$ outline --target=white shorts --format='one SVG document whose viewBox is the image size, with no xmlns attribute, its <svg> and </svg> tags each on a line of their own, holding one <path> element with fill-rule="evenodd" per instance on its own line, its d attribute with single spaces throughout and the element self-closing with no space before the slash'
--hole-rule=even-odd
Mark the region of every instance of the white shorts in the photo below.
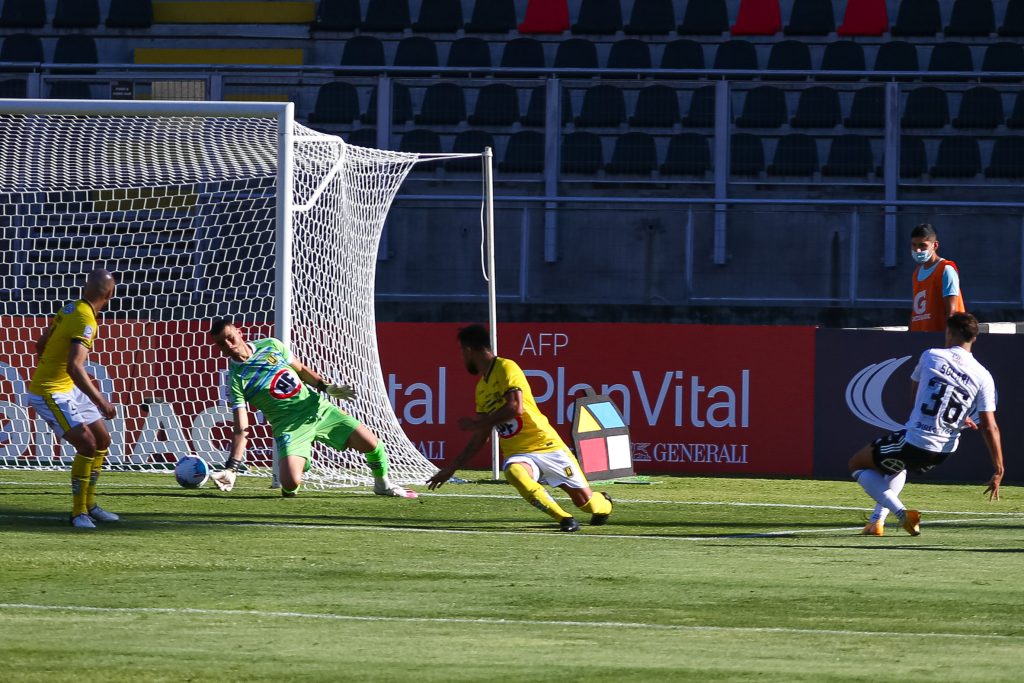
<svg viewBox="0 0 1024 683">
<path fill-rule="evenodd" d="M 575 489 L 590 488 L 579 464 L 570 452 L 562 450 L 552 452 L 517 454 L 508 457 L 503 466 L 503 470 L 513 463 L 523 464 L 530 470 L 533 479 L 548 486 L 556 487 L 564 485 Z"/>
<path fill-rule="evenodd" d="M 58 437 L 62 437 L 69 431 L 81 425 L 90 425 L 104 418 L 95 405 L 77 386 L 73 390 L 40 396 L 32 393 L 26 393 L 27 404 L 34 409 L 39 417 L 46 421 Z"/>
</svg>

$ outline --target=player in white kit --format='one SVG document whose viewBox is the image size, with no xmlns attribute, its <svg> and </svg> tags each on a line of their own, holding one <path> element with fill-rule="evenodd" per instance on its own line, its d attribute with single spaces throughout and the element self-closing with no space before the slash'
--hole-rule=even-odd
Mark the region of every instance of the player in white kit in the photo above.
<svg viewBox="0 0 1024 683">
<path fill-rule="evenodd" d="M 995 471 L 986 488 L 990 500 L 999 499 L 999 488 L 1004 472 L 1000 432 L 995 418 L 996 392 L 991 374 L 972 355 L 971 348 L 978 335 L 978 321 L 970 313 L 957 313 L 948 318 L 946 332 L 946 348 L 927 349 L 921 356 L 911 376 L 915 400 L 913 410 L 904 428 L 877 439 L 857 452 L 849 462 L 852 476 L 876 502 L 894 514 L 911 535 L 919 535 L 920 512 L 906 508 L 898 497 L 908 472 L 925 472 L 945 461 L 958 447 L 961 430 L 976 426 L 970 416 L 977 410 L 977 423 L 988 449 Z M 872 520 L 864 529 L 863 534 L 882 536 L 883 520 Z"/>
</svg>

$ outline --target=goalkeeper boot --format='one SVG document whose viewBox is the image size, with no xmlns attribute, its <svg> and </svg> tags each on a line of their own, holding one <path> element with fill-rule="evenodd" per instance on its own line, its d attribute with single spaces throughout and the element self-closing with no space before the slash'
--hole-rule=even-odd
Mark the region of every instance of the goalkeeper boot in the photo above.
<svg viewBox="0 0 1024 683">
<path fill-rule="evenodd" d="M 611 508 L 609 512 L 604 514 L 593 514 L 590 520 L 590 526 L 600 526 L 606 524 L 611 514 Z M 602 495 L 608 502 L 611 507 L 613 502 L 611 497 L 606 492 L 600 492 L 599 495 Z"/>
<path fill-rule="evenodd" d="M 225 469 L 211 473 L 210 478 L 222 492 L 231 492 L 237 476 L 236 473 L 233 469 Z"/>
<path fill-rule="evenodd" d="M 414 491 L 402 487 L 391 482 L 386 478 L 376 478 L 374 486 L 374 492 L 376 495 L 405 498 L 417 498 L 418 494 Z"/>
<path fill-rule="evenodd" d="M 879 537 L 884 536 L 884 523 L 879 520 L 877 521 L 869 521 L 864 527 L 861 532 L 861 535 L 877 536 Z"/>
<path fill-rule="evenodd" d="M 116 514 L 105 510 L 98 505 L 95 505 L 88 510 L 88 514 L 94 521 L 103 522 L 114 522 L 119 521 L 120 517 Z"/>
<path fill-rule="evenodd" d="M 73 528 L 86 529 L 95 529 L 96 526 L 92 518 L 86 513 L 82 513 L 70 518 L 70 523 Z"/>
<path fill-rule="evenodd" d="M 920 522 L 921 516 L 919 511 L 908 509 L 904 511 L 903 524 L 903 528 L 912 536 L 916 536 L 920 535 Z"/>
<path fill-rule="evenodd" d="M 560 531 L 563 532 L 576 532 L 580 530 L 580 525 L 572 516 L 561 519 L 559 523 Z"/>
</svg>

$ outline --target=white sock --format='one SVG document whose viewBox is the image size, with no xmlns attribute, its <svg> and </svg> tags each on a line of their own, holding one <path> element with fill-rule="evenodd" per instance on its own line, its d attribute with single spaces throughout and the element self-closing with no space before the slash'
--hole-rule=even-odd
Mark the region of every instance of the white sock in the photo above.
<svg viewBox="0 0 1024 683">
<path fill-rule="evenodd" d="M 886 476 L 889 490 L 898 497 L 905 485 L 907 474 L 907 470 L 902 470 L 895 474 Z M 888 509 L 877 503 L 876 508 L 870 519 L 873 522 L 884 522 L 889 512 Z"/>
<path fill-rule="evenodd" d="M 872 498 L 883 507 L 894 513 L 898 518 L 902 520 L 905 507 L 899 499 L 897 493 L 890 490 L 888 477 L 873 469 L 864 469 L 852 473 L 853 477 Z"/>
</svg>

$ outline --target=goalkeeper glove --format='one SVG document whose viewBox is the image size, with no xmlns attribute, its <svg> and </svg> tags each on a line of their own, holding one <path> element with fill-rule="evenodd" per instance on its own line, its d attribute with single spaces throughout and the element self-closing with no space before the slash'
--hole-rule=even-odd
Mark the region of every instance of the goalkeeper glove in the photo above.
<svg viewBox="0 0 1024 683">
<path fill-rule="evenodd" d="M 222 470 L 230 470 L 234 472 L 246 472 L 248 469 L 244 462 L 235 458 L 229 456 L 221 467 Z"/>
<path fill-rule="evenodd" d="M 323 391 L 331 397 L 342 400 L 351 400 L 356 398 L 356 392 L 354 388 L 348 385 L 330 384 L 323 384 Z"/>
</svg>

